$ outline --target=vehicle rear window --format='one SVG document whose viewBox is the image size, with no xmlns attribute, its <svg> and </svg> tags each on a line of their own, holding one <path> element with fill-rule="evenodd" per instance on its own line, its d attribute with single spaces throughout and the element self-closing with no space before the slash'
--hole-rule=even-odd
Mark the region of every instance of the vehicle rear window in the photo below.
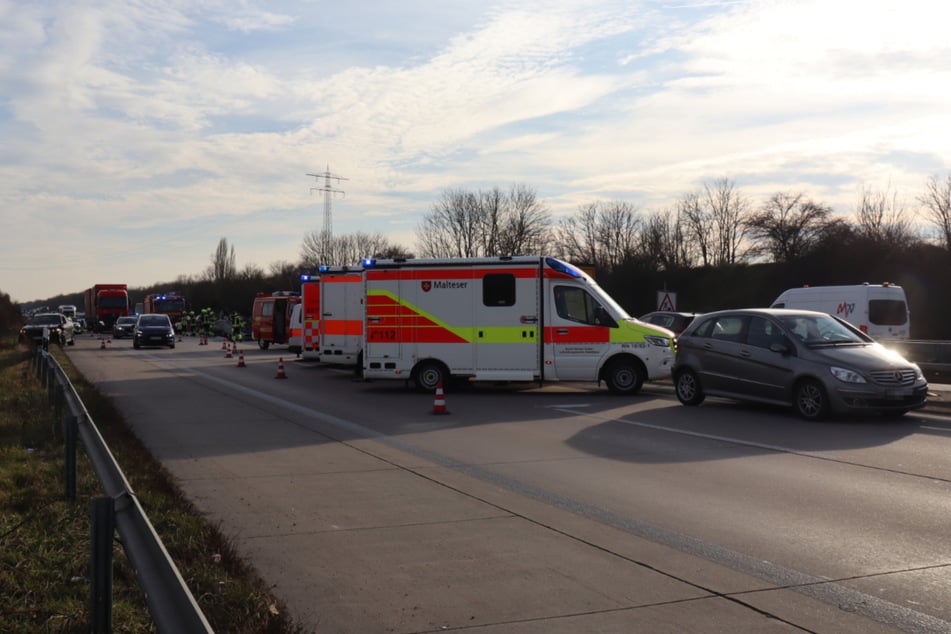
<svg viewBox="0 0 951 634">
<path fill-rule="evenodd" d="M 869 319 L 872 324 L 888 326 L 890 325 L 894 326 L 906 324 L 907 319 L 907 307 L 905 302 L 901 300 L 876 300 L 874 299 L 869 301 Z"/>
</svg>

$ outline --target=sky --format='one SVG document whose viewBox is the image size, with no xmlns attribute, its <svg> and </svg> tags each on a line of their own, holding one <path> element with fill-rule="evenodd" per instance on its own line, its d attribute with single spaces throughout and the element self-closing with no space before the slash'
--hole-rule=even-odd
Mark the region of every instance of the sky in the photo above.
<svg viewBox="0 0 951 634">
<path fill-rule="evenodd" d="M 445 191 L 528 185 L 557 221 L 593 202 L 624 200 L 646 214 L 673 207 L 680 197 L 725 177 L 756 205 L 778 192 L 801 192 L 841 214 L 851 215 L 862 189 L 891 192 L 912 209 L 930 177 L 946 178 L 951 168 L 951 4 L 929 0 L 813 0 L 741 1 L 669 0 L 355 0 L 348 2 L 259 0 L 0 0 L 0 290 L 19 303 L 80 291 L 96 283 L 124 282 L 138 288 L 205 271 L 222 237 L 234 248 L 238 268 L 299 261 L 304 234 L 323 229 L 326 185 L 337 191 L 330 200 L 333 234 L 380 233 L 412 251 L 420 221 Z"/>
</svg>

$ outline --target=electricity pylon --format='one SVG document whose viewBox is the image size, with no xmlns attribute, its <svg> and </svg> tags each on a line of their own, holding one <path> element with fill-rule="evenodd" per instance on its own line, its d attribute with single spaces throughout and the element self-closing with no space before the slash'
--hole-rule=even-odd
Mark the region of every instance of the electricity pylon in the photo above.
<svg viewBox="0 0 951 634">
<path fill-rule="evenodd" d="M 332 260 L 333 237 L 331 205 L 331 199 L 334 194 L 340 194 L 345 196 L 345 192 L 341 190 L 335 189 L 331 186 L 331 180 L 342 181 L 349 179 L 331 174 L 328 164 L 326 172 L 319 174 L 313 174 L 309 173 L 305 175 L 315 177 L 319 183 L 319 178 L 324 178 L 324 185 L 321 187 L 314 187 L 310 188 L 310 192 L 318 191 L 324 193 L 324 204 L 323 227 L 321 238 L 321 246 L 323 253 L 323 257 L 328 259 L 327 264 L 336 264 Z"/>
</svg>

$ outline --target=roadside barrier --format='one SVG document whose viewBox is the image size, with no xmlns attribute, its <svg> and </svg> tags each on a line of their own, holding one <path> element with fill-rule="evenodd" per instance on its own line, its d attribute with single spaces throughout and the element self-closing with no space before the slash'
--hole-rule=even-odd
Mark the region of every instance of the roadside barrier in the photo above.
<svg viewBox="0 0 951 634">
<path fill-rule="evenodd" d="M 114 533 L 118 531 L 122 545 L 145 597 L 157 632 L 196 633 L 213 634 L 212 629 L 144 511 L 139 501 L 71 382 L 55 358 L 40 346 L 35 346 L 31 364 L 37 377 L 46 388 L 57 419 L 62 421 L 65 444 L 65 498 L 75 503 L 77 478 L 77 441 L 81 439 L 105 496 L 92 500 L 91 560 L 90 571 L 90 629 L 94 632 L 112 632 L 112 578 Z"/>
</svg>

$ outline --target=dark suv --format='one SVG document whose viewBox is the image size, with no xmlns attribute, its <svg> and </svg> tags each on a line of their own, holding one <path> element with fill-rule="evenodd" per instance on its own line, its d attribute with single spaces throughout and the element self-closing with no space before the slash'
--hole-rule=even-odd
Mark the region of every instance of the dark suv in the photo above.
<svg viewBox="0 0 951 634">
<path fill-rule="evenodd" d="M 20 330 L 19 335 L 21 341 L 41 342 L 45 329 L 48 329 L 50 342 L 62 345 L 75 345 L 74 334 L 74 327 L 71 321 L 64 315 L 60 313 L 41 313 L 32 316 Z"/>
<path fill-rule="evenodd" d="M 175 333 L 170 318 L 165 314 L 149 314 L 140 314 L 132 331 L 133 346 L 136 350 L 143 346 L 167 346 L 171 348 L 175 348 Z"/>
</svg>

